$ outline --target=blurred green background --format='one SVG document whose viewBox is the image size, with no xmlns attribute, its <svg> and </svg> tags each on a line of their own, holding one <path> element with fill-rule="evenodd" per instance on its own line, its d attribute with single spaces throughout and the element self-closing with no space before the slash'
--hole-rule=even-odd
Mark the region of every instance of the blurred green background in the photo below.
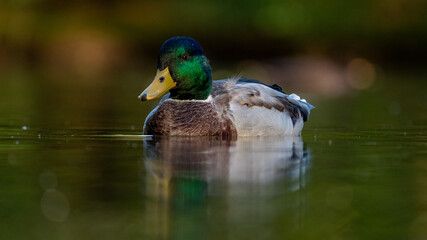
<svg viewBox="0 0 427 240">
<path fill-rule="evenodd" d="M 399 100 L 392 100 L 400 94 L 403 101 L 412 89 L 399 93 L 403 85 L 421 86 L 425 80 L 427 48 L 425 44 L 427 37 L 426 1 L 412 0 L 340 1 L 336 0 L 242 1 L 79 1 L 2 0 L 0 4 L 0 73 L 1 103 L 3 119 L 13 124 L 15 120 L 22 124 L 37 120 L 37 125 L 81 126 L 105 124 L 105 119 L 128 119 L 127 126 L 141 124 L 147 113 L 157 102 L 141 104 L 135 98 L 150 82 L 156 70 L 157 52 L 163 42 L 174 35 L 194 37 L 204 48 L 213 68 L 214 79 L 241 76 L 281 85 L 286 92 L 297 92 L 317 103 L 330 98 L 351 97 L 356 93 L 374 93 L 381 90 L 389 96 L 356 104 L 361 108 L 370 108 L 374 112 L 395 116 L 400 115 L 402 108 Z M 426 109 L 423 96 L 417 95 L 408 100 L 416 102 L 414 108 Z M 317 120 L 318 124 L 330 123 L 331 118 L 323 117 L 323 121 Z M 101 118 L 87 116 L 95 113 L 105 117 Z M 400 90 L 392 94 L 387 88 Z"/>
<path fill-rule="evenodd" d="M 424 65 L 427 54 L 425 43 L 427 39 L 427 18 L 425 14 L 427 3 L 421 0 L 391 0 L 361 1 L 315 0 L 299 1 L 295 0 L 281 1 L 196 1 L 192 0 L 180 1 L 79 1 L 3 0 L 0 4 L 0 65 L 2 73 L 15 69 L 36 69 L 41 71 L 79 74 L 84 77 L 105 74 L 131 68 L 154 71 L 156 54 L 163 41 L 173 36 L 180 35 L 191 36 L 200 42 L 217 68 L 232 70 L 238 62 L 248 59 L 261 60 L 306 55 L 333 59 L 340 66 L 346 66 L 353 58 L 363 58 L 383 66 L 393 66 L 411 67 Z"/>
</svg>

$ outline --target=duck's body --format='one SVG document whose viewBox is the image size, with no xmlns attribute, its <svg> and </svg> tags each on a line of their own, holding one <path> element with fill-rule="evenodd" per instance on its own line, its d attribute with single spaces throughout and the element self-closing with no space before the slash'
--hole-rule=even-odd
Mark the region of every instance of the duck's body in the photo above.
<svg viewBox="0 0 427 240">
<path fill-rule="evenodd" d="M 169 135 L 174 136 L 178 135 L 201 136 L 233 136 L 300 135 L 304 122 L 308 117 L 311 105 L 294 95 L 289 96 L 277 89 L 259 83 L 249 82 L 245 79 L 226 79 L 228 80 L 213 81 L 213 85 L 212 92 L 206 100 L 178 100 L 170 99 L 168 94 L 165 96 L 157 107 L 150 113 L 145 122 L 144 127 L 144 134 L 157 135 Z"/>
<path fill-rule="evenodd" d="M 241 79 L 227 79 L 212 82 L 209 64 L 203 52 L 199 58 L 189 65 L 192 72 L 188 75 L 193 79 L 196 74 L 199 80 L 176 81 L 176 79 L 183 75 L 179 68 L 188 69 L 188 60 L 183 60 L 175 64 L 173 72 L 169 71 L 170 67 L 168 58 L 162 69 L 162 51 L 171 54 L 172 50 L 169 45 L 174 45 L 178 41 L 190 42 L 190 50 L 197 42 L 188 38 L 174 38 L 167 41 L 162 47 L 159 59 L 159 72 L 152 84 L 139 96 L 143 100 L 148 100 L 165 93 L 165 89 L 158 90 L 160 85 L 166 84 L 171 85 L 166 91 L 170 89 L 170 93 L 163 97 L 160 103 L 148 116 L 144 125 L 144 134 L 178 136 L 262 136 L 285 135 L 300 135 L 304 123 L 308 118 L 312 106 L 304 100 L 300 100 L 296 94 L 286 95 L 277 85 L 269 86 L 255 80 Z M 200 77 L 200 71 L 207 72 L 206 76 Z M 186 84 L 191 81 L 197 82 L 192 84 Z M 194 59 L 199 55 L 194 54 Z M 197 83 L 201 86 L 193 86 Z M 188 88 L 187 92 L 182 90 Z M 197 93 L 193 89 L 198 89 Z M 194 65 L 199 62 L 196 67 Z"/>
</svg>

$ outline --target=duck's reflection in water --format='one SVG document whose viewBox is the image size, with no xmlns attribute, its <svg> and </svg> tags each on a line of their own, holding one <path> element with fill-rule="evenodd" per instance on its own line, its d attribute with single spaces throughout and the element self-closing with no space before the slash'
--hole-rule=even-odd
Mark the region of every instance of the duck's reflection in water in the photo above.
<svg viewBox="0 0 427 240">
<path fill-rule="evenodd" d="M 153 225 L 149 227 L 153 234 L 167 238 L 171 237 L 171 232 L 187 238 L 186 234 L 205 235 L 210 228 L 208 222 L 215 221 L 231 234 L 234 222 L 256 221 L 247 224 L 260 224 L 271 219 L 282 210 L 284 204 L 273 200 L 277 196 L 282 196 L 289 192 L 301 191 L 305 186 L 309 164 L 309 158 L 308 151 L 304 148 L 301 137 L 273 137 L 241 138 L 237 140 L 227 140 L 205 137 L 154 137 L 144 140 L 144 163 L 145 167 L 144 182 L 145 195 L 150 197 L 151 201 L 147 201 L 146 209 L 153 214 L 148 214 Z M 299 199 L 297 204 L 301 205 Z"/>
<path fill-rule="evenodd" d="M 306 150 L 304 150 L 301 137 L 267 138 L 243 138 L 233 141 L 211 138 L 177 137 L 171 138 L 157 137 L 144 141 L 145 156 L 144 161 L 146 169 L 151 176 L 146 176 L 155 179 L 156 184 L 155 188 L 160 197 L 167 197 L 173 192 L 178 193 L 170 185 L 179 180 L 194 180 L 205 182 L 204 186 L 208 188 L 208 183 L 215 181 L 224 181 L 230 188 L 235 184 L 239 185 L 258 186 L 285 178 L 291 180 L 285 190 L 297 190 L 305 184 L 304 179 L 305 172 L 309 164 L 309 157 Z M 228 192 L 232 194 L 246 190 L 238 188 Z"/>
</svg>

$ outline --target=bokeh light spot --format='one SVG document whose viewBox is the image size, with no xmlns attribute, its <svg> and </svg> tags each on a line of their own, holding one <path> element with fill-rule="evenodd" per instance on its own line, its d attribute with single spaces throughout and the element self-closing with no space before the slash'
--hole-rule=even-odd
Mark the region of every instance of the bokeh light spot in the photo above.
<svg viewBox="0 0 427 240">
<path fill-rule="evenodd" d="M 56 222 L 63 222 L 68 219 L 69 213 L 69 203 L 67 197 L 62 193 L 56 190 L 49 190 L 45 191 L 41 199 L 41 210 L 45 217 L 51 221 Z"/>
<path fill-rule="evenodd" d="M 360 58 L 356 58 L 352 60 L 351 60 L 347 66 L 346 73 L 346 78 L 351 87 L 355 88 L 356 89 L 366 89 L 370 87 L 371 87 L 375 80 L 376 76 L 376 71 L 375 67 L 372 63 L 365 59 Z"/>
</svg>

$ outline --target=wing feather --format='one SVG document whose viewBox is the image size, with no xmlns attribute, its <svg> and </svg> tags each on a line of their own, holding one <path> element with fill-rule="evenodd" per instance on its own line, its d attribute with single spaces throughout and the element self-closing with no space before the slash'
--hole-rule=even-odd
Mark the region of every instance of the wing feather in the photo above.
<svg viewBox="0 0 427 240">
<path fill-rule="evenodd" d="M 232 80 L 222 80 L 215 84 L 212 93 L 216 100 L 221 100 L 224 102 L 228 102 L 233 101 L 250 108 L 255 106 L 270 109 L 275 109 L 281 112 L 288 112 L 294 124 L 298 118 L 302 117 L 304 121 L 307 121 L 309 116 L 310 112 L 314 107 L 303 99 L 302 100 L 295 94 L 288 95 L 281 91 L 280 87 L 274 84 L 274 87 L 259 83 L 256 81 L 250 81 L 246 80 L 242 81 L 238 79 L 234 79 Z"/>
</svg>

